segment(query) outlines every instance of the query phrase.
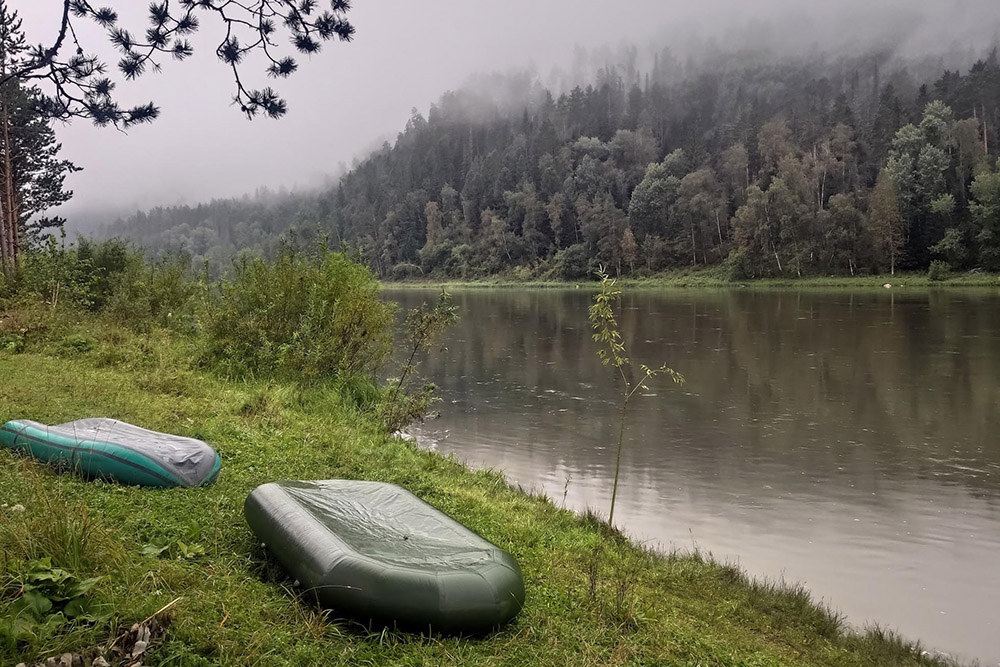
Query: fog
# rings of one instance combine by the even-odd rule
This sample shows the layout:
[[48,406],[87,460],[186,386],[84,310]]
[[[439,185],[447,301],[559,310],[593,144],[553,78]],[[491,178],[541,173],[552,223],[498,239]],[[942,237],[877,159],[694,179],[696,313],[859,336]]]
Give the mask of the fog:
[[[288,102],[290,111],[282,120],[247,120],[230,104],[234,88],[230,71],[214,57],[221,25],[207,14],[195,43],[196,55],[183,63],[165,59],[162,72],[151,72],[134,82],[118,82],[118,100],[122,105],[154,101],[161,107],[161,117],[153,123],[124,132],[78,120],[56,128],[66,156],[85,169],[67,179],[76,196],[62,211],[78,229],[136,209],[242,195],[264,185],[273,188],[311,188],[328,181],[367,150],[396,135],[415,108],[423,111],[445,91],[458,87],[474,73],[528,69],[548,85],[563,87],[585,78],[624,44],[635,44],[643,54],[668,46],[677,55],[707,44],[720,49],[765,48],[786,55],[819,51],[855,52],[878,45],[908,57],[949,53],[952,61],[973,58],[997,41],[1000,9],[998,0],[851,0],[823,4],[810,0],[627,0],[613,5],[592,0],[510,0],[502,4],[470,0],[357,0],[348,17],[358,30],[353,43],[327,43],[320,54],[300,59],[300,70],[289,79],[272,83],[253,60],[241,71],[248,86],[274,85]],[[8,3],[22,15],[30,42],[51,42],[56,32],[62,2],[17,0]],[[146,2],[105,1],[119,9],[122,25],[140,33],[145,28]],[[82,43],[114,64],[117,58],[101,29],[87,25],[79,34]]]

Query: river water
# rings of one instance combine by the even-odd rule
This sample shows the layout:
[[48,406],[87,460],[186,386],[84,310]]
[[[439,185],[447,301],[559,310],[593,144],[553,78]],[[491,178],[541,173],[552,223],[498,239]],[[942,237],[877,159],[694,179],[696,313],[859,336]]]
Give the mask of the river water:
[[[858,626],[874,621],[950,655],[1000,666],[1000,291],[632,291],[623,298],[620,323],[634,363],[668,364],[688,378],[682,387],[660,379],[632,400],[615,521],[638,539],[665,549],[699,550],[742,566],[753,575],[799,582]],[[439,386],[439,417],[415,429],[420,442],[474,465],[501,469],[512,481],[540,490],[569,507],[607,513],[614,470],[618,417],[616,379],[596,358],[586,312],[594,293],[584,290],[454,290],[462,318],[420,370]],[[396,290],[384,293],[407,309],[434,298],[434,291]]]

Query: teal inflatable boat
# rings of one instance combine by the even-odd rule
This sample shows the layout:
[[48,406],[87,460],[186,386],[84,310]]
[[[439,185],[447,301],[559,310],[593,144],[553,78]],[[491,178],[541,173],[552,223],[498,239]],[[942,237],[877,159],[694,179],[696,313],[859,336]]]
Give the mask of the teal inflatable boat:
[[196,487],[210,484],[217,479],[221,466],[220,457],[214,449],[200,440],[155,432],[112,419],[97,418],[80,420],[53,426],[22,420],[9,421],[0,428],[0,445],[25,452],[40,460],[67,467],[89,478],[105,479],[127,484],[154,487]]
[[398,486],[378,482],[331,480],[270,483],[256,488],[245,501],[245,516],[252,530],[304,590],[305,595],[324,608],[359,619],[417,631],[478,634],[499,627],[517,616],[525,600],[525,590],[518,563],[511,555]]

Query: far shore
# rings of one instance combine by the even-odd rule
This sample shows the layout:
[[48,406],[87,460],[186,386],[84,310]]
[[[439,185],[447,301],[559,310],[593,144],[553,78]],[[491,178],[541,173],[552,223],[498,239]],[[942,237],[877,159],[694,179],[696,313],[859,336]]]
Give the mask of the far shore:
[[[941,280],[931,280],[926,273],[899,273],[895,275],[857,276],[822,276],[767,278],[739,281],[731,281],[717,269],[670,272],[642,278],[626,277],[619,278],[619,285],[633,289],[699,288],[726,289],[782,289],[827,288],[844,289],[973,288],[1000,289],[1000,274],[979,272],[954,273]],[[540,278],[523,280],[504,275],[477,279],[459,280],[443,277],[422,278],[399,281],[382,279],[382,286],[389,288],[468,288],[597,289],[597,282],[592,280],[565,281]]]

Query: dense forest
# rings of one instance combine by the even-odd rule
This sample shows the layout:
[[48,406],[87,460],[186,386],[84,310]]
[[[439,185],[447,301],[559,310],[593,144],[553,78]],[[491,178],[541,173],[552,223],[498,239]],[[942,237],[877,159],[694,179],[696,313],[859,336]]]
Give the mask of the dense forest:
[[640,275],[691,267],[722,266],[734,280],[761,277],[938,270],[1000,270],[1000,61],[995,50],[960,72],[940,69],[929,77],[926,64],[906,63],[884,51],[848,56],[777,57],[766,53],[716,53],[696,60],[678,58],[665,49],[641,69],[633,49],[623,63],[602,68],[591,83],[556,95],[528,75],[486,78],[442,97],[425,116],[415,111],[398,138],[362,160],[329,191],[305,194],[265,194],[189,207],[160,208],[111,223],[102,233],[129,237],[156,251],[182,251],[219,269],[241,251],[273,255],[281,243],[312,242],[318,235],[361,256],[382,278],[432,277],[471,278],[493,275],[581,279],[603,265],[616,275]]

